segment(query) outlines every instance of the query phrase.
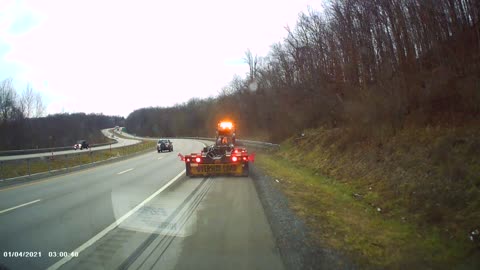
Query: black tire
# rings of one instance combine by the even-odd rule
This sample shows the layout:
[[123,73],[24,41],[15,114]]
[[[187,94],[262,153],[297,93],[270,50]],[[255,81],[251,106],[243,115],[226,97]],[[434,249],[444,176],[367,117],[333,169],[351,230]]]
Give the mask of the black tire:
[[249,169],[248,162],[244,168],[243,167],[242,175],[240,176],[244,177],[248,177],[249,175]]
[[158,150],[156,151],[159,153],[162,151]]

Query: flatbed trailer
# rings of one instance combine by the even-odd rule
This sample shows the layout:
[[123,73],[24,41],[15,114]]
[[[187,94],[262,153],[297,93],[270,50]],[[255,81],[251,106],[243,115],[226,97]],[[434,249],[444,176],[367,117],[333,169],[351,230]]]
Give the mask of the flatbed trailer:
[[244,176],[249,176],[249,165],[250,157],[246,148],[236,145],[235,128],[232,122],[224,122],[219,123],[217,127],[216,140],[214,144],[203,148],[203,150],[199,153],[192,153],[184,156],[180,155],[186,166],[186,175],[191,177],[196,176],[210,176],[221,175]]

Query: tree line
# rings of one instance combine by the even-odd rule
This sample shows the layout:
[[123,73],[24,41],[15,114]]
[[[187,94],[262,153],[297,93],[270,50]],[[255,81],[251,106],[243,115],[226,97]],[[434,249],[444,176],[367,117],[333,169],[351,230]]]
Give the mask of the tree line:
[[124,117],[101,115],[103,114],[67,113],[63,113],[34,118],[27,118],[20,120],[10,121],[0,124],[0,150],[32,149],[41,148],[71,146],[78,140],[84,139],[91,143],[99,143],[106,142],[109,140],[101,133],[101,129],[111,128],[115,126],[123,126],[125,121]]
[[66,113],[45,116],[45,106],[40,93],[36,92],[29,86],[22,92],[18,93],[13,86],[12,79],[6,79],[0,83],[0,150],[9,150],[71,146],[78,140],[85,139],[92,143],[99,143],[107,140],[99,130],[124,125],[124,118],[116,116],[108,116],[100,114],[94,114],[76,113],[72,114]]
[[9,78],[0,82],[0,124],[10,121],[14,121],[34,117],[40,117],[44,115],[46,108],[40,93],[34,91],[32,87],[29,84],[24,91],[20,93],[17,92],[13,85],[13,79]]
[[460,121],[478,118],[480,111],[480,23],[480,1],[469,0],[332,0],[327,2],[324,12],[311,11],[300,14],[295,28],[285,28],[289,35],[281,42],[272,45],[270,53],[265,57],[260,58],[247,51],[245,61],[250,67],[249,74],[243,78],[237,76],[215,99],[195,100],[169,108],[146,108],[135,111],[128,116],[126,123],[127,129],[138,134],[162,136],[177,135],[210,135],[217,119],[228,116],[238,122],[239,133],[247,137],[258,137],[278,141],[303,129],[321,126],[361,129],[371,132],[382,130],[393,134],[407,125],[456,124]]

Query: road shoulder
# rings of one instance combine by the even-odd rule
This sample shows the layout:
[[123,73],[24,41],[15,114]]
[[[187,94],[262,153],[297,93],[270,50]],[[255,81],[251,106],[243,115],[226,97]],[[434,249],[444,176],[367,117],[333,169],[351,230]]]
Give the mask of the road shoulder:
[[310,232],[301,219],[293,213],[289,206],[288,200],[284,194],[275,186],[275,180],[268,176],[258,167],[254,165],[250,167],[251,171],[251,175],[259,197],[276,241],[277,247],[279,248],[284,264],[287,269],[355,269],[352,263],[337,252],[317,245],[309,239]]

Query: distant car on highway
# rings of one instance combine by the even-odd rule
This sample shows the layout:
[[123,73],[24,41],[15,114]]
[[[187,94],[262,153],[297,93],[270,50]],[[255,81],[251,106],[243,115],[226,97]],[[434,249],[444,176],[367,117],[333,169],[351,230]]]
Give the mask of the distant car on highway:
[[160,139],[157,143],[157,152],[159,153],[165,151],[163,150],[168,150],[169,152],[173,151],[173,144],[170,140],[166,139]]
[[87,141],[85,140],[79,140],[74,146],[74,150],[81,149],[79,150],[88,149],[89,147],[89,145]]

